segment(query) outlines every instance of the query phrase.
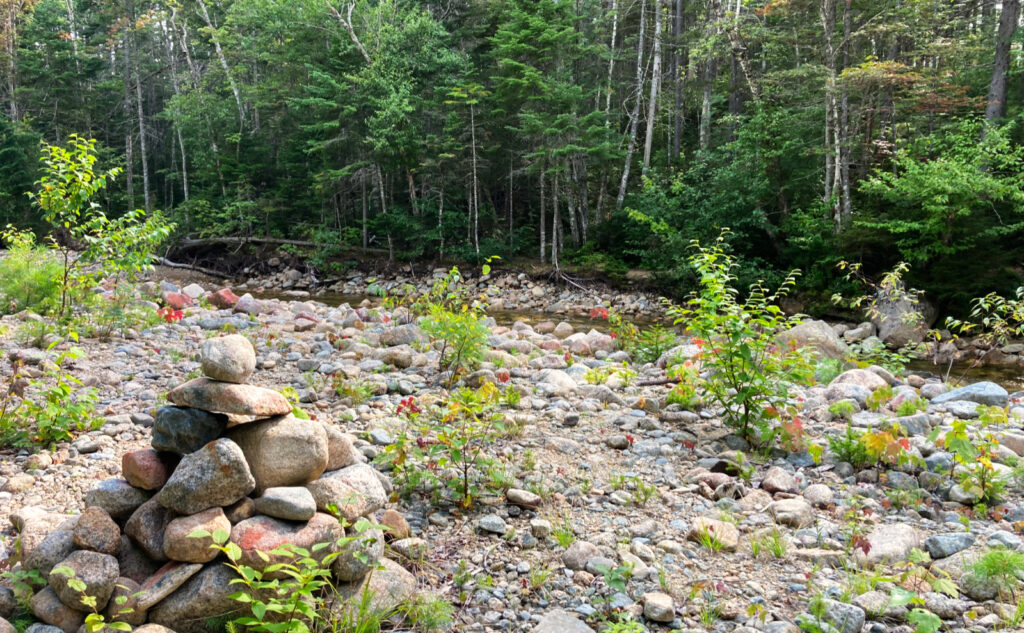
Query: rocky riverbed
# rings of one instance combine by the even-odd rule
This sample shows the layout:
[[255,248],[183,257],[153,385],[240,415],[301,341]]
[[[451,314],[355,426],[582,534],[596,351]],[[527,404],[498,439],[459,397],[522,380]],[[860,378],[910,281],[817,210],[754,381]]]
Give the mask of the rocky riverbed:
[[[685,410],[665,402],[670,385],[660,384],[665,362],[635,363],[608,334],[554,321],[492,325],[486,361],[468,382],[506,381],[522,394],[518,404],[501,412],[518,431],[497,439],[487,451],[502,462],[508,479],[466,511],[415,493],[371,512],[374,519],[410,532],[384,553],[410,570],[419,591],[442,596],[456,604],[454,630],[571,633],[597,630],[619,617],[632,617],[648,630],[791,633],[803,619],[826,631],[861,632],[914,631],[907,613],[919,606],[942,618],[946,631],[1009,630],[1015,610],[1015,592],[975,577],[969,566],[993,546],[1021,551],[1024,504],[1010,464],[1024,453],[1023,407],[1000,385],[984,382],[953,390],[936,378],[913,374],[897,377],[879,367],[851,369],[823,384],[791,390],[808,439],[825,449],[818,462],[807,452],[757,451],[731,432],[714,409]],[[401,403],[445,394],[436,355],[407,311],[319,303],[313,298],[262,300],[196,286],[181,288],[153,283],[139,288],[149,298],[182,304],[182,319],[108,341],[84,340],[87,355],[69,369],[85,384],[99,389],[103,426],[51,451],[0,453],[0,564],[18,569],[18,538],[35,538],[58,527],[57,515],[80,515],[95,502],[99,483],[121,477],[126,457],[155,446],[158,411],[170,391],[203,373],[202,346],[214,336],[243,333],[254,344],[255,368],[248,382],[275,390],[291,385],[312,422],[345,431],[358,461],[372,462],[404,428]],[[944,473],[954,467],[952,455],[928,438],[933,430],[948,431],[961,419],[974,431],[987,404],[1002,408],[1008,417],[987,428],[999,441],[994,469],[1009,487],[995,511],[979,514],[973,494]],[[906,448],[923,466],[855,468],[829,451],[827,439],[848,429],[875,430],[894,418],[907,433]],[[53,360],[56,351],[26,350],[13,333],[2,338],[3,353],[37,367]],[[822,350],[843,350],[846,329],[815,323],[810,338]],[[368,399],[358,403],[334,389],[336,377],[361,385]],[[0,588],[0,617],[19,617],[10,592]],[[922,604],[892,605],[896,587],[913,590]],[[620,367],[624,361],[637,377],[609,372],[601,383],[587,370]],[[922,398],[922,410],[900,418],[895,411],[901,401]],[[892,397],[871,411],[872,394],[892,388]],[[202,590],[221,596],[228,588],[214,577]],[[690,355],[696,349],[683,340],[675,355]],[[1,323],[16,330],[20,319],[6,316]],[[366,291],[361,281],[336,290]],[[578,310],[594,307],[594,300],[580,298]],[[65,633],[74,633],[78,624],[63,621]],[[931,581],[948,578],[956,591]],[[558,296],[534,297],[540,306]]]

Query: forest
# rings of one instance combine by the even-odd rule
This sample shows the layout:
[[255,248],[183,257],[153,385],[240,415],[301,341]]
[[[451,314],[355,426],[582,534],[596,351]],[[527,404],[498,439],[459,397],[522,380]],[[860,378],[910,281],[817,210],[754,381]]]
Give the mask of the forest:
[[176,239],[230,236],[303,239],[320,244],[313,261],[327,269],[362,247],[393,260],[482,260],[490,255],[597,271],[613,278],[632,268],[653,270],[662,289],[680,294],[695,284],[687,246],[694,239],[710,242],[727,226],[741,282],[781,280],[791,268],[802,270],[801,289],[823,298],[843,283],[838,261],[857,261],[872,275],[906,261],[907,279],[943,310],[956,313],[972,297],[1020,286],[1024,213],[1020,0],[441,0],[357,0],[0,0],[0,226],[42,227],[42,220],[27,194],[39,176],[39,142],[60,143],[73,134],[97,140],[101,164],[124,172],[101,194],[110,215],[159,210],[176,224]]

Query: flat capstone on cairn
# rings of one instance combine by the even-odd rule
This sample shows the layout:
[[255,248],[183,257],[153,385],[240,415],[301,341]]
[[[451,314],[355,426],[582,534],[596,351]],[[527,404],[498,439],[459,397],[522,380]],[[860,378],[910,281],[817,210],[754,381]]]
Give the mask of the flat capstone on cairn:
[[[46,583],[31,598],[30,605],[38,622],[33,633],[83,633],[88,608],[83,603],[83,594],[94,597],[97,609],[108,621],[123,621],[145,633],[204,633],[223,630],[226,621],[247,614],[246,605],[228,597],[242,588],[230,581],[237,577],[210,538],[189,537],[198,530],[228,533],[241,552],[239,563],[261,570],[284,559],[271,555],[268,562],[258,555],[288,544],[308,549],[319,543],[335,544],[312,553],[321,559],[338,552],[330,567],[341,597],[357,600],[368,590],[377,606],[386,608],[413,597],[416,579],[398,564],[384,558],[384,533],[373,516],[387,504],[391,483],[354,449],[350,437],[330,423],[296,417],[288,400],[277,391],[247,384],[256,366],[255,350],[243,335],[207,339],[201,346],[202,376],[178,386],[166,394],[171,405],[157,409],[150,448],[124,454],[121,478],[102,481],[86,495],[84,512],[78,516],[30,516],[19,523],[19,564],[24,571],[35,570]],[[73,588],[60,568],[70,568],[85,585],[84,592]],[[365,518],[373,527],[358,533],[351,527]],[[30,524],[47,526],[47,530],[28,529]],[[348,609],[347,603],[339,602],[332,609]]]

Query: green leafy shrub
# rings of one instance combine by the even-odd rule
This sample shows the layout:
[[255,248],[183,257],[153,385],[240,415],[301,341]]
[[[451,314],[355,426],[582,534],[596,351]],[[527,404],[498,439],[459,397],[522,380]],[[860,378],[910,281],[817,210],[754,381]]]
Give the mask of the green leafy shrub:
[[371,385],[365,381],[354,379],[349,379],[340,374],[332,374],[330,377],[330,384],[331,388],[339,398],[350,400],[350,406],[357,406],[367,401],[375,395],[375,391]]
[[230,541],[230,533],[223,531],[195,530],[188,537],[212,539],[211,547],[223,553],[228,561],[226,565],[237,573],[238,577],[231,580],[231,585],[237,585],[244,590],[229,596],[249,608],[250,615],[233,619],[232,625],[263,633],[308,633],[328,627],[336,618],[349,625],[358,624],[361,628],[344,628],[340,630],[379,631],[381,622],[395,614],[397,610],[379,611],[370,608],[371,592],[362,592],[361,603],[344,605],[337,609],[341,614],[340,618],[331,608],[339,598],[335,595],[330,566],[345,548],[353,551],[353,555],[365,564],[369,562],[367,554],[359,548],[350,546],[370,537],[365,533],[377,528],[367,520],[361,520],[351,526],[353,535],[340,538],[334,543],[317,543],[308,549],[289,544],[258,554],[268,565],[261,571],[240,562],[242,552],[238,545]]
[[1016,592],[1024,578],[1024,553],[1001,547],[995,547],[988,550],[974,563],[970,567],[971,573],[980,580],[993,582],[998,585],[1002,596],[1015,596]]
[[42,314],[49,314],[58,307],[60,299],[60,288],[56,282],[60,269],[58,261],[50,255],[47,249],[36,244],[34,235],[29,231],[20,231],[10,228],[0,234],[8,247],[8,253],[0,261],[0,312],[11,313],[27,309]]
[[398,411],[407,421],[407,426],[397,436],[395,442],[387,446],[377,460],[393,468],[397,484],[408,491],[424,485],[436,492],[447,491],[453,501],[466,508],[471,507],[479,494],[480,487],[487,478],[495,461],[487,452],[488,447],[507,431],[498,410],[501,394],[493,384],[486,383],[477,389],[461,388],[452,393],[449,399],[425,406],[425,411],[410,396],[400,404]]
[[947,318],[946,324],[949,329],[964,335],[971,334],[995,347],[1004,345],[1012,339],[1024,337],[1024,286],[1016,288],[1015,296],[1008,298],[992,293],[971,300],[971,309],[969,317],[964,319]]
[[751,286],[745,299],[741,300],[735,287],[735,261],[725,250],[725,230],[713,245],[707,248],[693,241],[694,254],[689,259],[700,280],[700,289],[691,294],[682,306],[670,306],[670,313],[676,318],[675,323],[687,329],[700,349],[699,360],[708,377],[704,384],[707,396],[722,408],[726,420],[747,437],[755,426],[763,441],[770,442],[779,432],[774,423],[789,417],[786,407],[790,384],[807,376],[811,367],[801,349],[779,349],[775,336],[799,323],[799,319],[786,316],[776,302],[795,285],[796,273],[791,273],[776,293],[770,293],[760,282]]
[[889,385],[885,385],[877,388],[867,397],[866,402],[868,409],[877,412],[884,408],[892,399],[894,395],[893,388]]
[[[430,338],[439,353],[439,369],[452,372],[448,383],[450,387],[459,374],[476,367],[482,359],[487,347],[486,343],[489,332],[483,312],[487,305],[483,298],[470,299],[468,287],[461,284],[461,275],[457,267],[453,267],[446,275],[436,281],[429,292],[409,303],[413,312],[426,315],[420,320],[420,327]],[[485,263],[482,274],[490,274],[490,265]]]
[[675,365],[669,368],[668,373],[669,377],[678,381],[669,392],[666,398],[667,404],[677,404],[686,410],[696,410],[701,406],[702,402],[698,389],[702,381],[696,367],[689,360],[683,363]]
[[66,364],[85,355],[81,348],[73,347],[58,356],[55,363],[47,368],[39,378],[30,381],[24,378],[16,366],[4,396],[0,403],[0,446],[28,447],[33,445],[50,446],[73,438],[73,431],[86,431],[98,428],[102,421],[95,413],[95,406],[99,396],[95,387],[83,388],[80,380],[65,371]]
[[858,469],[867,467],[875,463],[875,459],[870,454],[863,440],[863,434],[854,430],[852,425],[848,424],[843,434],[838,437],[830,437],[828,441],[830,448],[841,462],[846,462]]
[[420,321],[420,327],[435,343],[439,356],[439,368],[443,371],[453,371],[453,376],[476,367],[482,359],[487,347],[487,338],[490,332],[483,315],[474,310],[465,309],[460,311],[452,310],[441,305],[432,305],[427,316]]
[[[951,428],[941,440],[946,449],[953,454],[954,460],[960,467],[960,484],[967,491],[976,493],[983,502],[991,502],[999,500],[1005,491],[1006,481],[996,469],[994,463],[997,459],[998,440],[992,432],[986,429],[993,424],[1005,423],[1006,417],[1005,411],[997,407],[979,407],[980,412],[979,421],[982,429],[974,430],[965,420],[954,420]],[[935,429],[928,438],[934,442],[938,437],[939,429]]]
[[675,345],[676,338],[674,333],[660,324],[655,324],[641,331],[632,350],[628,350],[637,362],[644,363],[655,362],[664,353]]
[[165,222],[159,213],[147,217],[143,210],[133,210],[116,219],[108,218],[93,199],[120,170],[116,168],[103,172],[95,171],[94,166],[97,159],[96,141],[72,135],[65,146],[43,144],[41,160],[44,174],[37,182],[37,191],[29,194],[53,232],[50,238],[51,248],[60,266],[56,279],[59,290],[59,301],[55,312],[62,318],[70,312],[75,293],[83,292],[104,279],[113,279],[115,283],[124,275],[132,275],[143,271],[149,266],[153,249],[170,235],[173,225]]
[[898,417],[903,417],[913,415],[919,412],[927,409],[928,403],[924,398],[914,397],[903,399],[899,404],[896,411]]
[[843,362],[837,359],[821,359],[815,368],[814,375],[815,380],[822,384],[828,384],[837,377],[844,371],[844,366]]

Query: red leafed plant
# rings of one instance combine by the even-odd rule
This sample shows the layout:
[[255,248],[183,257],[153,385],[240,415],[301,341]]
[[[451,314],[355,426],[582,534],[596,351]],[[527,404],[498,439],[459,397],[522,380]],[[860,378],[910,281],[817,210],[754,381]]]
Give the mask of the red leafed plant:
[[183,311],[181,310],[174,309],[168,306],[157,310],[157,314],[168,323],[173,323],[181,321],[183,317]]

